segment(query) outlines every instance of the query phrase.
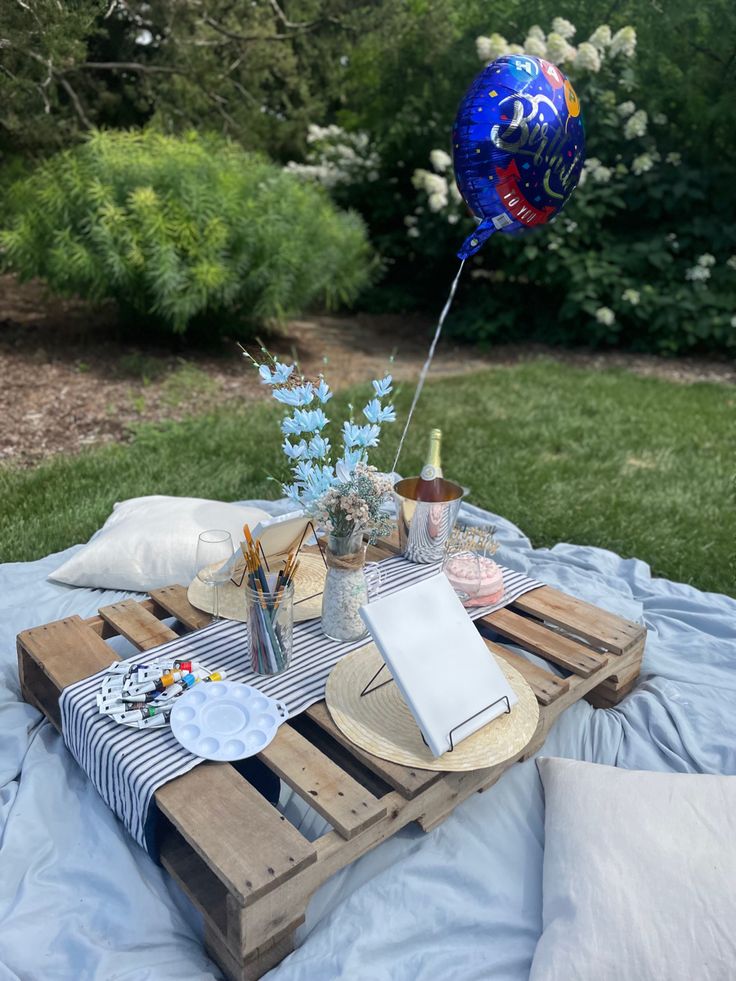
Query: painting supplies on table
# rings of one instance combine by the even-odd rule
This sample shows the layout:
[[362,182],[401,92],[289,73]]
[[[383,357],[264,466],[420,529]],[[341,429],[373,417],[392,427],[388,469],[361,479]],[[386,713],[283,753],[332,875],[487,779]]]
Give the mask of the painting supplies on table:
[[281,569],[269,569],[262,561],[263,553],[246,524],[244,528],[245,539],[241,544],[247,574],[246,600],[248,605],[249,649],[252,670],[259,674],[276,674],[289,667],[292,647],[294,577],[299,566],[296,550],[289,551]]
[[212,672],[198,661],[176,660],[162,658],[147,664],[134,664],[124,661],[117,662],[108,669],[96,698],[97,705],[101,714],[107,715],[120,724],[141,729],[164,727],[169,724],[169,716],[178,697],[198,683],[220,681],[227,677],[224,671]]

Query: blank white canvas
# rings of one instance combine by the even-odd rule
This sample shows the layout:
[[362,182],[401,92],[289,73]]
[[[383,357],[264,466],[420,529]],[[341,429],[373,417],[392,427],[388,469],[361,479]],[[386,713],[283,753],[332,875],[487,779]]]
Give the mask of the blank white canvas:
[[449,732],[459,726],[453,734],[454,745],[506,711],[505,697],[511,707],[518,699],[445,575],[440,574],[363,606],[361,615],[434,756],[439,757],[450,748]]

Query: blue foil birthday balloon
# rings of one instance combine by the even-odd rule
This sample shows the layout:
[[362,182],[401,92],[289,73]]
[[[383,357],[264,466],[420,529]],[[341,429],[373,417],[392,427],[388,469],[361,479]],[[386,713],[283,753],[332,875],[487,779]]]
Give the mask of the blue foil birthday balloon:
[[570,82],[557,67],[543,59],[526,55],[503,56],[489,64],[472,83],[459,108],[453,130],[453,161],[457,185],[467,205],[480,223],[458,252],[459,257],[465,259],[477,252],[494,231],[514,232],[546,223],[562,209],[578,183],[585,156],[585,139],[579,101]]

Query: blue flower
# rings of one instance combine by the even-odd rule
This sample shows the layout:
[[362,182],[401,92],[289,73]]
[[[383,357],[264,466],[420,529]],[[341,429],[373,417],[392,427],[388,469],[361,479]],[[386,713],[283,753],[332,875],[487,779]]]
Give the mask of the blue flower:
[[308,460],[303,460],[297,464],[293,471],[298,482],[305,484],[308,482],[314,469],[314,465]]
[[282,490],[285,496],[296,504],[301,504],[301,487],[295,483],[293,484],[282,484]]
[[310,382],[306,382],[294,390],[299,392],[301,397],[301,405],[309,405],[313,401],[314,395],[314,385]]
[[372,383],[375,393],[378,398],[384,397],[390,393],[392,389],[392,376],[388,373],[381,381],[375,380]]
[[307,501],[319,499],[336,481],[335,475],[332,467],[325,465],[321,467],[315,467],[309,478],[305,483],[304,497]]
[[293,372],[295,366],[291,365],[286,365],[277,361],[272,375],[273,383],[278,384],[285,384]]
[[300,435],[303,431],[302,426],[296,417],[296,412],[294,417],[285,417],[282,421],[281,426],[281,430],[284,435]]
[[356,445],[365,448],[378,445],[378,438],[380,434],[380,429],[378,425],[360,426],[355,446]]
[[303,439],[296,445],[290,443],[288,439],[285,439],[282,445],[282,449],[285,455],[291,460],[298,460],[306,454],[307,450],[307,444]]
[[309,410],[297,408],[293,414],[294,425],[299,427],[299,433],[313,431],[312,420],[312,412]]
[[342,483],[347,483],[351,478],[354,468],[354,464],[351,465],[347,462],[343,460],[339,460],[335,465],[337,479]]
[[293,389],[284,388],[280,389],[276,389],[272,392],[274,399],[286,405],[293,406],[298,406],[302,404],[302,396],[300,391],[297,387]]
[[324,413],[321,409],[310,410],[296,409],[293,415],[294,419],[300,426],[302,432],[314,432],[323,429],[329,421]]
[[274,382],[272,374],[270,369],[267,364],[261,364],[259,367],[259,374],[261,379],[264,384],[273,384]]
[[327,457],[331,448],[329,441],[317,433],[309,442],[308,447],[308,454],[311,459],[317,458],[322,459]]
[[379,424],[386,422],[394,422],[396,417],[393,405],[383,407],[378,399],[373,399],[363,408],[363,413],[370,423]]
[[379,422],[381,411],[381,404],[378,399],[374,398],[363,408],[363,413],[370,423],[375,423]]
[[365,451],[359,449],[347,450],[344,451],[342,459],[337,462],[336,467],[336,477],[341,483],[345,483],[351,480],[354,471],[357,464],[365,460]]
[[352,448],[355,446],[359,445],[360,434],[362,427],[346,421],[343,424],[343,441],[346,448]]
[[303,385],[292,388],[286,388],[274,389],[273,396],[277,401],[290,406],[305,406],[310,404],[313,399],[313,386],[311,382],[308,382]]
[[323,378],[320,375],[320,380],[318,385],[315,389],[315,395],[323,405],[332,397],[332,393],[330,392],[329,387]]

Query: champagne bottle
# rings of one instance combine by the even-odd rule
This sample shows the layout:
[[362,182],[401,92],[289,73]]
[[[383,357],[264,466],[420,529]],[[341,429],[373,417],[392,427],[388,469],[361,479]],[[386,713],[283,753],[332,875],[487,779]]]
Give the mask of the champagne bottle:
[[431,503],[444,501],[448,499],[447,491],[444,485],[443,474],[441,464],[441,444],[442,434],[440,429],[433,429],[430,434],[428,453],[416,486],[416,500]]

